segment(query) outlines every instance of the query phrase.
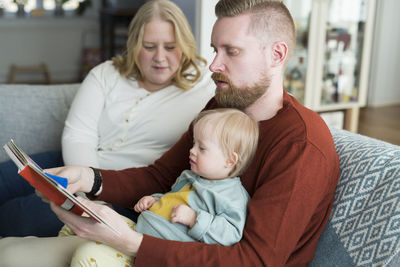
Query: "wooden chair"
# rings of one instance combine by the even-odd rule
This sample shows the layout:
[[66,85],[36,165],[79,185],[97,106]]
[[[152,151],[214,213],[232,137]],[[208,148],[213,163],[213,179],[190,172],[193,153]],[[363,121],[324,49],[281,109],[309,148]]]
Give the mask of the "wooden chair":
[[40,65],[32,66],[19,66],[12,64],[10,68],[8,83],[40,84],[50,84],[51,82],[50,75],[46,64],[42,63]]

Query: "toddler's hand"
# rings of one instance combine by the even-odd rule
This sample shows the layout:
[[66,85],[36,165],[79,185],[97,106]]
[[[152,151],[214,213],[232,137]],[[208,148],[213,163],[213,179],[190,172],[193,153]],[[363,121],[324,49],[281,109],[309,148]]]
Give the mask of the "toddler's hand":
[[158,201],[158,198],[157,198],[150,196],[145,196],[141,198],[134,207],[134,210],[139,213],[140,212],[147,210],[156,202]]
[[171,213],[171,220],[172,224],[177,222],[185,225],[191,228],[195,225],[197,216],[197,213],[192,209],[189,206],[180,204],[179,205],[175,205]]

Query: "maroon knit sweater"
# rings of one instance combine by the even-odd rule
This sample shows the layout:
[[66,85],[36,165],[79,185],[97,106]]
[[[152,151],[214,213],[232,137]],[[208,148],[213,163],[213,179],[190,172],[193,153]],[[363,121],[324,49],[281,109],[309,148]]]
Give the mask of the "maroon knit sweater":
[[[229,247],[193,242],[188,243],[158,239],[145,235],[135,261],[135,267],[144,266],[296,266],[303,266],[312,260],[318,240],[328,220],[334,195],[334,191],[339,177],[339,162],[329,130],[321,118],[314,112],[304,107],[295,99],[285,92],[283,108],[271,119],[260,122],[260,139],[256,155],[248,169],[241,177],[242,182],[251,197],[248,208],[249,212],[241,242]],[[191,128],[171,149],[152,165],[142,168],[135,168],[118,171],[102,170],[103,180],[103,190],[99,198],[108,202],[128,207],[132,207],[142,196],[158,192],[167,192],[182,171],[189,168],[189,149],[193,146]],[[207,104],[206,109],[218,107],[214,99]]]

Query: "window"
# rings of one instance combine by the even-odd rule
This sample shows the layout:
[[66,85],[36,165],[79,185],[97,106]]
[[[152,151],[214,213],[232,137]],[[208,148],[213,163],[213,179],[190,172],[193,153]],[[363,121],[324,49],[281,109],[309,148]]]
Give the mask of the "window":
[[[27,4],[25,6],[25,11],[28,12],[36,8],[42,8],[46,10],[53,10],[55,7],[55,0],[25,0]],[[0,7],[3,6],[5,10],[5,11],[12,12],[16,12],[17,10],[17,4],[12,0],[0,0]],[[69,0],[63,5],[63,9],[66,10],[73,10],[77,8],[80,1],[83,1],[81,0]]]

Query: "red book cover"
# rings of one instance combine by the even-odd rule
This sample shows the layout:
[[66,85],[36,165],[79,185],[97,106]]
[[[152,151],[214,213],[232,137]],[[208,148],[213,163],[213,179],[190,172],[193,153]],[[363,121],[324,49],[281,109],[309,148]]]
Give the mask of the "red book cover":
[[[60,190],[61,185],[57,184],[57,182],[51,181],[45,179],[28,165],[18,173],[33,186],[49,199],[53,202],[62,207],[73,212],[78,215],[83,215],[81,214],[85,211],[77,205],[74,205]],[[91,217],[98,222],[100,222],[96,217]]]
[[[55,176],[45,172],[21,149],[17,146],[13,140],[12,140],[3,146],[8,155],[17,166],[19,171],[19,174],[35,188],[53,202],[67,210],[71,211],[78,215],[86,214],[97,222],[104,224],[117,234],[119,235],[119,232],[115,230],[112,226],[107,223],[91,209],[83,204],[77,197],[66,189],[68,180],[65,178]],[[64,183],[64,186],[60,183]]]

